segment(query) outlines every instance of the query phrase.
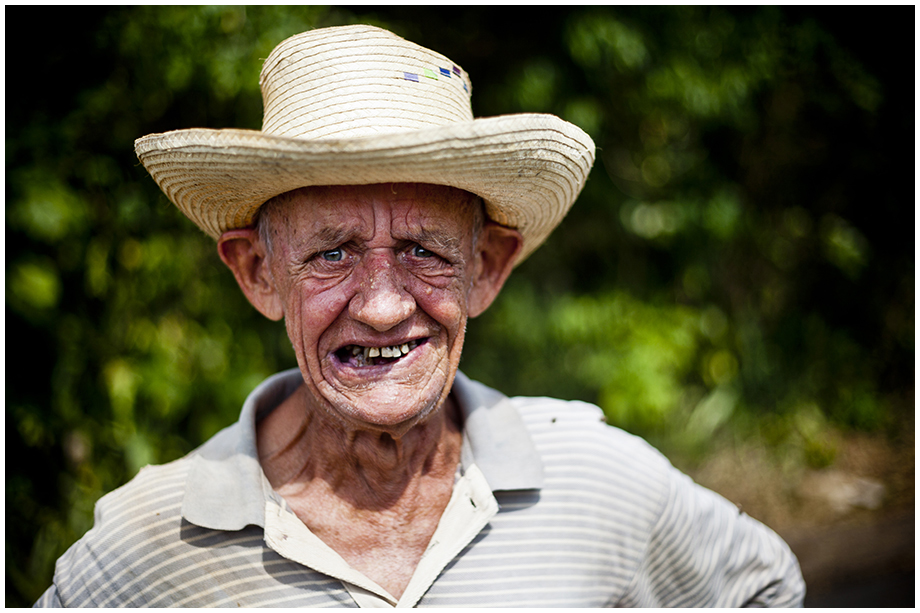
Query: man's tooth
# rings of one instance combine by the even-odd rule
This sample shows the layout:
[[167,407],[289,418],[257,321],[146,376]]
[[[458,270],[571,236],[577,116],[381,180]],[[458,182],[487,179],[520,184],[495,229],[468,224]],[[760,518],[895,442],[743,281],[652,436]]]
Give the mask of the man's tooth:
[[356,358],[363,355],[363,362],[371,358],[381,357],[386,358],[399,358],[411,351],[418,343],[414,341],[398,345],[379,347],[364,347],[356,345],[351,345],[351,352]]

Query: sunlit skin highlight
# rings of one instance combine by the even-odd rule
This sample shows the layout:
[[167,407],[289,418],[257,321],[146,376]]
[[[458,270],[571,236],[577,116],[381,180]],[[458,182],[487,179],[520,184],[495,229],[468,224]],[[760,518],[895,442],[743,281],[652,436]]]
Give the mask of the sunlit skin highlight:
[[[219,240],[219,251],[252,304],[269,319],[284,319],[305,384],[258,425],[259,459],[272,486],[283,495],[304,523],[354,566],[398,597],[406,587],[449,499],[461,445],[461,419],[449,393],[460,361],[466,322],[489,307],[510,272],[521,245],[520,233],[482,219],[479,199],[458,189],[427,185],[387,184],[310,188],[285,195],[262,212],[267,228],[228,231]],[[382,349],[388,356],[369,356]]]

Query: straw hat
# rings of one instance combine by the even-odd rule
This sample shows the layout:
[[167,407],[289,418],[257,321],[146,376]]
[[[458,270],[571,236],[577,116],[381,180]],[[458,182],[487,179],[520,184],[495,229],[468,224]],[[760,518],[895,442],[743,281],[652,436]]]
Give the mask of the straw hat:
[[470,101],[472,87],[467,74],[448,58],[373,26],[360,25],[316,29],[282,41],[265,61],[260,78],[264,107],[263,130],[193,128],[146,136],[135,141],[136,155],[171,201],[206,233],[216,239],[226,230],[250,226],[259,207],[274,196],[302,187],[317,185],[351,185],[399,182],[440,184],[459,188],[483,197],[489,218],[520,231],[525,240],[518,264],[539,246],[564,217],[583,187],[594,160],[594,143],[583,130],[553,115],[523,114],[473,119]]

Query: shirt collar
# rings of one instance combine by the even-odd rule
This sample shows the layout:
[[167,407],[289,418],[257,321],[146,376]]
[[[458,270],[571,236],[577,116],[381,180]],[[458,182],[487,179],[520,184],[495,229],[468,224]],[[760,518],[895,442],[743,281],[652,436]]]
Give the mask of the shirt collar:
[[[265,526],[265,500],[270,498],[281,504],[280,496],[273,491],[258,462],[256,443],[256,423],[296,390],[303,383],[299,369],[290,369],[264,380],[246,399],[238,422],[218,433],[192,454],[182,509],[183,518],[196,525],[216,530],[239,530],[248,525]],[[499,392],[469,379],[458,370],[452,390],[464,416],[464,439],[461,460],[464,469],[476,463],[493,491],[506,490],[539,489],[543,484],[543,465],[521,418],[509,399]]]
[[497,391],[470,379],[458,370],[452,390],[464,416],[464,455],[461,459],[464,467],[474,463],[479,467],[492,491],[509,490],[540,489],[543,485],[543,463],[518,412],[507,397]]

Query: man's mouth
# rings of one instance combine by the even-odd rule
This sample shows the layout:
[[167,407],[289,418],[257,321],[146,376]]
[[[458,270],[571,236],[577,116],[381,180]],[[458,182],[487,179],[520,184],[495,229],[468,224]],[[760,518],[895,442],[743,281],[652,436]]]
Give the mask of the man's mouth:
[[357,367],[372,366],[396,362],[425,341],[425,339],[419,339],[396,345],[375,347],[371,347],[351,344],[343,347],[335,352],[336,357],[344,364]]

